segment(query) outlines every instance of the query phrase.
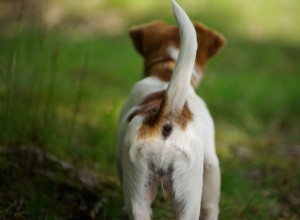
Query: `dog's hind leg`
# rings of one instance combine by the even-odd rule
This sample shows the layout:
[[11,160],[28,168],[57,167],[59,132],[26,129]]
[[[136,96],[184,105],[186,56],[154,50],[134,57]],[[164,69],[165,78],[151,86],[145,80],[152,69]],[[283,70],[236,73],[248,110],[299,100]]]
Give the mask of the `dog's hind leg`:
[[190,166],[179,161],[179,163],[174,162],[174,167],[172,185],[173,194],[172,201],[173,199],[173,204],[176,210],[176,220],[195,220],[199,219],[200,211],[200,207],[202,188],[202,174],[203,170],[202,169],[203,163],[198,164],[194,164],[194,166]]
[[214,145],[213,148],[208,148],[204,150],[204,167],[203,178],[204,176],[203,183],[202,201],[201,210],[201,220],[217,220],[218,218],[219,207],[220,189],[221,180],[220,173],[219,162],[215,152]]
[[151,204],[156,194],[157,188],[157,184],[152,177],[150,173],[146,166],[142,165],[138,167],[134,166],[127,166],[123,171],[123,186],[124,196],[126,208],[128,212],[129,218],[132,220],[150,220],[152,215]]

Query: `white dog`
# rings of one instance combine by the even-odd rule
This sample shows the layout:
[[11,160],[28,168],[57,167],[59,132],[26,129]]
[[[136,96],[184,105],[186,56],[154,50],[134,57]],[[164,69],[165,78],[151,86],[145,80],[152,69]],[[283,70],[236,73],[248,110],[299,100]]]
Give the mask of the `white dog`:
[[201,219],[218,219],[218,206],[220,194],[220,173],[218,159],[215,152],[214,129],[213,121],[203,100],[195,93],[194,88],[198,85],[205,68],[206,61],[219,50],[226,40],[221,35],[199,23],[193,25],[186,14],[176,1],[172,0],[174,14],[179,28],[167,25],[162,22],[154,22],[133,28],[130,32],[131,37],[137,50],[145,59],[145,78],[134,85],[131,93],[120,114],[120,120],[117,157],[119,177],[123,186],[125,203],[130,219],[146,220],[151,218],[151,204],[155,197],[158,186],[162,184],[171,199],[175,208],[177,219],[183,220],[194,220],[199,219],[201,209]]

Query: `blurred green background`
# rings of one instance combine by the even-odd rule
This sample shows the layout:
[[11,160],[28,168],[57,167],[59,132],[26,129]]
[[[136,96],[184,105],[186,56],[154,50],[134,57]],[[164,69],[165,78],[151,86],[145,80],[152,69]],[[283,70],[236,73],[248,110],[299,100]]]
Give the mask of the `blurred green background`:
[[[0,219],[127,219],[123,207],[122,192],[116,176],[115,163],[115,152],[119,111],[134,83],[142,77],[142,59],[134,50],[127,33],[131,26],[159,19],[174,25],[170,1],[136,0],[42,0],[0,0]],[[220,219],[278,219],[295,220],[300,218],[300,30],[300,0],[255,0],[249,1],[227,0],[178,0],[194,21],[200,21],[224,34],[228,42],[219,55],[209,62],[205,76],[197,92],[206,102],[215,120],[217,149],[222,169],[222,195],[220,203]],[[174,219],[172,207],[160,194],[154,205],[154,219]]]

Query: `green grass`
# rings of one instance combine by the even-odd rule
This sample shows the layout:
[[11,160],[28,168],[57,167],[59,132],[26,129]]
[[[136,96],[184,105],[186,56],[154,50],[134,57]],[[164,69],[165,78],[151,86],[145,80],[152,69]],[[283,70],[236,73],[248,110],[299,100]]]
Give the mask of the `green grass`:
[[[23,146],[32,146],[50,153],[79,167],[84,167],[98,173],[103,181],[100,190],[90,191],[79,184],[69,185],[69,175],[47,163],[43,169],[50,172],[54,169],[59,177],[57,180],[23,171],[27,156],[20,161],[1,154],[0,161],[0,217],[9,218],[13,212],[30,219],[65,219],[71,212],[78,217],[90,215],[91,210],[98,210],[96,219],[124,219],[126,215],[123,210],[121,189],[117,182],[115,166],[115,148],[117,140],[118,113],[133,84],[141,78],[142,60],[134,50],[126,33],[114,36],[99,34],[83,38],[75,38],[60,29],[26,28],[21,25],[13,36],[0,34],[0,149],[14,149]],[[296,38],[300,32],[295,30],[293,21],[287,34],[279,33],[273,25],[269,26],[270,20],[279,9],[281,1],[277,1],[273,9],[260,18],[258,24],[268,30],[257,35],[252,31],[249,18],[237,12],[238,5],[232,1],[228,4],[205,3],[203,8],[214,7],[213,11],[221,16],[213,16],[202,9],[202,20],[209,25],[217,28],[228,37],[228,44],[220,54],[210,62],[201,85],[197,92],[204,98],[215,120],[217,148],[222,170],[222,195],[220,205],[220,219],[299,219],[300,193],[300,154],[299,150],[300,136],[300,56],[300,45]],[[170,206],[161,195],[154,205],[155,219],[169,219],[175,217]],[[254,5],[260,13],[266,8],[262,5]],[[236,31],[233,22],[241,15]],[[148,13],[143,19],[152,19]],[[117,0],[111,4],[120,5]],[[290,17],[297,16],[292,11]],[[198,13],[192,16],[198,19]],[[169,15],[163,15],[170,21]],[[244,23],[247,28],[241,29]]]

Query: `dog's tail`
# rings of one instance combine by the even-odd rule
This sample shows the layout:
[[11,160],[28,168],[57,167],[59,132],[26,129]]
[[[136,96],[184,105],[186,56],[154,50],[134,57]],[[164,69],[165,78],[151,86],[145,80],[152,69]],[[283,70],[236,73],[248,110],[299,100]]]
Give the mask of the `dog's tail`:
[[172,112],[181,111],[187,99],[188,90],[190,83],[195,62],[197,47],[198,47],[197,42],[196,32],[194,26],[185,12],[177,3],[175,0],[172,0],[173,11],[177,23],[179,27],[180,35],[180,49],[178,57],[169,85],[167,89],[167,95],[168,110]]

